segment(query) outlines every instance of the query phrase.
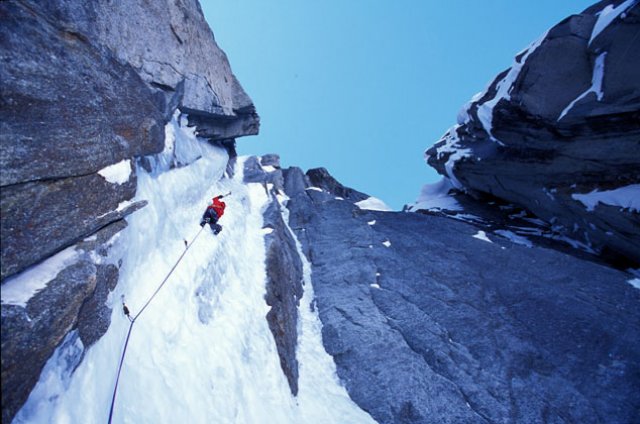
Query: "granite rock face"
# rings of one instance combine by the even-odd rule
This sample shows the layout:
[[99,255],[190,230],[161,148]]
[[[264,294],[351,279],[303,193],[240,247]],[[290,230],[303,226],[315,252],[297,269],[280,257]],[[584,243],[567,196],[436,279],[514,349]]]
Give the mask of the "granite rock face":
[[227,58],[217,45],[196,0],[155,2],[137,1],[111,2],[87,1],[46,1],[19,0],[0,3],[0,87],[1,249],[3,293],[7,283],[68,248],[85,252],[24,305],[4,302],[2,306],[2,367],[3,421],[9,422],[28,395],[48,357],[71,330],[86,348],[103,335],[109,325],[110,309],[106,302],[118,279],[118,261],[95,260],[125,226],[123,219],[146,203],[132,202],[137,186],[136,165],[144,163],[143,157],[157,155],[165,148],[165,126],[177,109],[187,114],[199,134],[232,150],[236,137],[258,133],[259,119],[252,103],[232,73]]
[[[605,1],[562,21],[515,58],[511,68],[498,75],[485,92],[476,96],[458,115],[458,124],[426,152],[428,163],[453,181],[458,187],[479,198],[490,196],[520,205],[554,226],[556,231],[590,246],[621,267],[637,266],[640,262],[640,217],[637,210],[618,205],[599,203],[590,208],[575,197],[596,191],[603,192],[640,184],[640,56],[628,52],[640,50],[640,6],[637,2]],[[606,16],[615,18],[604,26]]]
[[333,194],[306,189],[287,179],[301,180],[301,171],[285,171],[290,224],[312,266],[312,278],[325,349],[333,356],[339,376],[353,400],[380,423],[580,422],[585,423],[634,422],[640,409],[640,344],[637,335],[640,330],[640,292],[627,283],[631,275],[554,250],[534,246],[529,248],[492,236],[490,242],[481,239],[477,226],[446,218],[419,214],[362,210],[349,201],[335,199]]
[[[107,294],[114,288],[118,278],[118,252],[111,252],[115,237],[126,225],[125,220],[119,220],[99,231],[92,238],[82,241],[71,247],[71,259],[46,285],[43,289],[33,295],[24,305],[3,303],[1,324],[2,334],[2,421],[9,422],[27,398],[31,390],[38,380],[43,366],[68,333],[77,329],[84,349],[88,348],[105,333],[110,323],[111,310],[107,302]],[[13,283],[9,277],[2,289]]]
[[[114,2],[72,2],[54,1],[42,7],[60,24],[71,31],[83,34],[98,44],[106,46],[120,62],[130,65],[150,87],[155,88],[167,100],[167,104],[174,104],[184,112],[189,113],[202,136],[217,139],[233,138],[258,133],[259,119],[252,102],[232,72],[226,55],[217,45],[212,32],[205,20],[199,2],[195,0],[160,1],[148,2],[136,0]],[[174,111],[175,107],[167,108],[168,116]]]
[[76,33],[67,32],[41,10],[19,2],[3,2],[1,6],[3,15],[0,55],[3,61],[1,82],[3,95],[0,106],[1,129],[0,133],[2,177],[2,278],[20,271],[120,218],[123,214],[108,214],[133,197],[136,184],[135,175],[129,163],[130,178],[112,184],[97,172],[126,158],[162,151],[164,138],[162,104],[131,67],[120,64],[107,52]]

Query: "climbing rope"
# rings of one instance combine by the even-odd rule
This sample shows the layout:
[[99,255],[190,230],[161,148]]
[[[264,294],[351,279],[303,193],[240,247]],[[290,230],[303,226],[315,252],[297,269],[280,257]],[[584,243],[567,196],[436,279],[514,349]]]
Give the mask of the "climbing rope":
[[123,310],[130,322],[129,328],[120,360],[110,408],[108,423],[111,424],[113,416],[115,402],[118,386],[120,376],[125,357],[127,350],[128,344],[133,327],[136,321],[148,306],[168,280],[189,249],[193,244],[204,229],[204,225],[188,245],[187,243],[185,249],[174,265],[155,291],[149,298],[137,314],[132,317],[130,316],[128,307],[125,305],[123,299]]

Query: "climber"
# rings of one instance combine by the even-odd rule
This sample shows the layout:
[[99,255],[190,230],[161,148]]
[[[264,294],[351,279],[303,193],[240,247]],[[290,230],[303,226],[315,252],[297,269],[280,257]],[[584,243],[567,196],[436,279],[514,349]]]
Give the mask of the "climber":
[[[222,226],[218,222],[224,213],[226,205],[221,199],[226,195],[220,195],[212,198],[212,203],[208,206],[203,215],[199,226],[203,226],[207,223],[209,223],[211,229],[216,236],[222,230]],[[231,192],[226,194],[227,196],[231,194]]]

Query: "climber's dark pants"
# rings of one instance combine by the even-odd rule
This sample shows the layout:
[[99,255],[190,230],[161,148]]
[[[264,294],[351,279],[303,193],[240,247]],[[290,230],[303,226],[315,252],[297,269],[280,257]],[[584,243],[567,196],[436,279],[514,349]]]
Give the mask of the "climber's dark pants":
[[207,209],[203,215],[200,224],[202,226],[208,222],[210,227],[214,234],[218,234],[223,228],[217,223],[219,218],[215,210],[211,208],[207,208]]

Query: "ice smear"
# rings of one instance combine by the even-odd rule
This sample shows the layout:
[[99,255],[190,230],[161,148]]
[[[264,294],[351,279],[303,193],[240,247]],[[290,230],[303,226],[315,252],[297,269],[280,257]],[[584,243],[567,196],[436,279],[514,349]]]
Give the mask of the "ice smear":
[[312,186],[307,188],[305,189],[308,190],[312,190],[321,192],[324,190],[318,187]]
[[454,186],[449,178],[443,177],[440,181],[432,184],[427,184],[423,186],[420,195],[416,201],[409,209],[410,211],[427,210],[439,210],[462,211],[463,209],[456,199],[449,194],[450,190],[454,188]]
[[640,278],[636,278],[626,281],[633,286],[635,288],[640,290]]
[[125,183],[129,180],[131,173],[132,168],[130,159],[126,159],[121,161],[117,163],[106,167],[97,172],[102,176],[107,182],[120,185]]
[[355,205],[364,210],[385,211],[392,211],[392,209],[388,206],[381,200],[377,198],[373,197],[368,198],[363,200],[355,203]]
[[588,45],[590,45],[595,38],[614,20],[634,4],[638,0],[627,0],[615,7],[611,4],[609,4],[603,8],[598,14],[597,12],[598,18],[593,28],[591,36]]
[[581,202],[586,207],[587,211],[593,211],[598,203],[602,203],[607,205],[616,206],[636,212],[640,211],[640,184],[635,184],[608,191],[603,191],[593,190],[592,192],[584,194],[572,194],[572,198]]
[[559,116],[558,121],[562,119],[574,106],[578,102],[591,93],[595,94],[598,101],[601,101],[603,97],[603,93],[602,84],[604,76],[604,70],[605,60],[607,52],[603,52],[597,56],[594,64],[594,68],[592,74],[592,82],[590,88],[580,95],[566,106]]
[[487,236],[485,232],[485,231],[480,230],[474,235],[472,237],[491,243],[493,243]]
[[47,284],[56,277],[58,273],[76,261],[79,255],[74,246],[65,249],[40,263],[29,268],[17,275],[8,278],[3,282],[1,290],[1,300],[2,304],[11,304],[26,307],[27,302],[37,293],[46,287]]

